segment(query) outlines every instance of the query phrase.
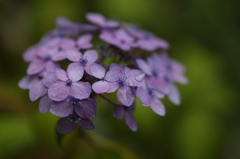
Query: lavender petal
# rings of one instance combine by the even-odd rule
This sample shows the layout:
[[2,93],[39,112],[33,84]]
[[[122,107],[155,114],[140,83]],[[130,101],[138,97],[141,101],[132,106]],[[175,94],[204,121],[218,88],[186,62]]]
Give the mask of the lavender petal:
[[76,50],[66,50],[66,55],[69,60],[74,62],[78,62],[82,56],[82,53]]
[[180,94],[177,88],[174,84],[170,84],[169,86],[169,90],[168,97],[170,101],[176,105],[179,105],[180,103]]
[[122,107],[124,106],[119,105],[115,105],[114,110],[113,116],[117,119],[121,120],[124,116],[125,112],[124,108]]
[[65,82],[59,81],[57,82],[52,84],[48,89],[48,94],[49,98],[55,101],[61,101],[67,98],[70,92],[70,86],[68,86]]
[[78,81],[83,77],[84,73],[84,69],[83,65],[82,65],[79,63],[73,63],[69,64],[69,65],[67,69],[67,73],[69,78],[70,79],[74,82]]
[[151,69],[147,63],[143,60],[141,59],[137,59],[136,61],[138,66],[142,71],[148,75],[151,75]]
[[88,63],[92,63],[96,61],[98,57],[98,52],[95,50],[87,50],[84,54],[83,56],[85,60],[85,57],[88,61]]
[[91,64],[90,69],[89,67],[90,73],[91,75],[97,78],[102,79],[105,75],[106,72],[104,67],[96,63],[92,63],[94,64]]
[[44,61],[42,60],[34,60],[34,61],[30,63],[27,70],[27,74],[30,75],[36,74],[40,72],[44,69],[46,65]]
[[165,108],[163,104],[159,99],[155,98],[152,100],[152,102],[150,106],[152,110],[156,113],[161,116],[163,116],[167,113],[166,112]]
[[127,86],[123,86],[119,88],[117,94],[118,101],[122,104],[126,106],[129,106],[134,102],[135,96],[132,90],[133,89]]
[[87,82],[74,82],[76,83],[72,83],[71,88],[71,90],[70,95],[71,95],[76,98],[79,99],[85,99],[89,97],[91,92],[91,85]]
[[119,78],[123,76],[124,72],[124,68],[120,65],[115,63],[112,63],[110,66],[109,71],[106,73],[105,80],[111,82],[117,82],[115,81],[119,80]]
[[66,81],[68,79],[66,71],[65,71],[62,69],[56,69],[55,72],[56,77],[60,80],[62,81]]
[[108,82],[104,81],[97,81],[99,82],[95,82],[92,86],[93,91],[98,94],[100,94],[108,92],[111,88],[111,87]]
[[46,89],[42,82],[40,81],[33,81],[35,82],[31,82],[31,84],[29,86],[30,91],[29,92],[29,96],[31,101],[35,101],[36,100],[43,95],[44,95]]

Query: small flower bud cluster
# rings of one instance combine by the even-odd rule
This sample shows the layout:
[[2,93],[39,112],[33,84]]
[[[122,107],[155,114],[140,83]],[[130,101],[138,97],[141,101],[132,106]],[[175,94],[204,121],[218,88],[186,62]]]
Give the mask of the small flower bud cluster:
[[[35,101],[41,97],[39,104],[39,110],[42,114],[49,111],[56,116],[62,117],[57,124],[57,131],[62,134],[72,133],[75,129],[77,124],[83,128],[89,130],[94,129],[94,125],[90,119],[95,117],[97,104],[94,98],[98,96],[102,98],[114,106],[114,111],[113,116],[119,120],[125,117],[126,123],[132,131],[137,131],[136,120],[132,114],[135,108],[135,98],[139,98],[143,106],[150,106],[153,111],[161,116],[165,116],[165,108],[160,99],[166,96],[176,105],[180,104],[180,96],[177,88],[174,83],[177,82],[185,84],[189,81],[184,75],[185,70],[182,64],[169,58],[166,51],[170,46],[165,40],[161,39],[146,31],[138,28],[133,25],[112,20],[105,19],[102,15],[95,13],[88,13],[85,18],[93,24],[82,24],[72,22],[62,17],[57,19],[57,27],[46,35],[42,39],[38,44],[29,48],[23,55],[23,60],[30,63],[27,69],[27,75],[20,80],[19,85],[20,88],[29,90],[29,96],[31,101]],[[106,97],[108,93],[112,93],[115,92],[119,103],[115,103]],[[99,49],[91,49],[94,47],[93,40],[100,41]]]

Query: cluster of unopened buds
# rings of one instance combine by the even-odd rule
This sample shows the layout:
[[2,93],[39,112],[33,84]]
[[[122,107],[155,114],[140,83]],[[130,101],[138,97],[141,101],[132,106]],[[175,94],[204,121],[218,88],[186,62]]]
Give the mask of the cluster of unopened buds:
[[[148,32],[128,23],[121,23],[117,21],[105,19],[102,15],[95,13],[88,13],[85,18],[93,24],[83,24],[72,22],[62,17],[56,19],[57,27],[46,35],[42,39],[38,44],[29,48],[23,55],[23,60],[30,63],[27,69],[27,75],[20,80],[19,85],[20,88],[29,90],[30,101],[34,101],[41,97],[39,104],[39,110],[41,114],[45,113],[49,111],[56,116],[62,117],[57,124],[57,131],[62,134],[72,133],[78,125],[85,129],[91,130],[95,127],[93,123],[90,119],[95,117],[97,104],[94,98],[98,96],[105,100],[114,106],[113,116],[117,119],[125,118],[127,126],[133,131],[137,131],[137,126],[135,118],[132,114],[135,108],[135,98],[139,98],[143,106],[149,106],[156,113],[162,116],[165,116],[165,108],[160,99],[167,96],[172,103],[180,105],[180,96],[177,88],[174,83],[186,84],[188,80],[184,75],[185,70],[182,64],[174,60],[170,59],[166,51],[170,45],[164,40],[159,38]],[[107,95],[116,92],[118,103],[113,102]],[[98,46],[92,49],[94,39]]]

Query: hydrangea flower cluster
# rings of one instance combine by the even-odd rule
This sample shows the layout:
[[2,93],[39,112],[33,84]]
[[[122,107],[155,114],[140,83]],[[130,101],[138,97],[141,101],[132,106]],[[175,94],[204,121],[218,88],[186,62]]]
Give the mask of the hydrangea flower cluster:
[[[105,19],[103,16],[97,13],[88,13],[85,18],[92,24],[83,24],[72,22],[62,17],[56,19],[57,27],[42,38],[39,43],[29,48],[23,55],[23,60],[30,63],[27,69],[27,75],[20,80],[19,85],[20,88],[29,90],[29,96],[31,101],[35,101],[40,98],[39,105],[39,110],[41,114],[45,113],[49,111],[56,116],[62,117],[57,124],[57,131],[62,134],[72,133],[78,125],[85,129],[91,130],[95,127],[91,119],[95,117],[97,104],[94,98],[98,96],[105,100],[114,106],[113,116],[117,119],[121,119],[125,118],[127,126],[133,131],[137,131],[137,125],[133,113],[136,106],[135,99],[139,98],[143,106],[149,106],[156,113],[162,116],[165,116],[165,108],[160,99],[167,96],[172,103],[180,105],[180,94],[174,82],[185,84],[189,81],[184,75],[185,69],[183,65],[174,60],[170,59],[166,51],[170,45],[165,41],[144,30],[127,23],[121,23],[117,21]],[[118,103],[115,103],[107,97],[108,94],[116,92]],[[94,45],[93,40],[97,40],[100,44],[97,49],[93,49]]]

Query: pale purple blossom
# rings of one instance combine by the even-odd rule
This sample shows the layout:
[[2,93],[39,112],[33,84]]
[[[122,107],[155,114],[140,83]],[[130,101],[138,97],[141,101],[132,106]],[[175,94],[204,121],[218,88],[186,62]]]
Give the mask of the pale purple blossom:
[[89,68],[91,64],[93,64],[98,58],[98,54],[96,50],[88,50],[84,52],[84,54],[77,50],[67,50],[66,53],[67,57],[69,60],[75,62],[70,64],[76,71],[77,75],[78,74],[81,79],[84,73],[84,69],[89,75],[90,73]]
[[164,94],[158,92],[154,86],[156,84],[151,83],[151,80],[148,80],[148,77],[145,77],[145,81],[138,87],[136,91],[136,95],[140,100],[144,106],[150,106],[153,111],[158,114],[162,116],[164,116],[166,112],[165,108],[163,104],[159,99],[164,97]]
[[81,99],[85,99],[89,97],[91,92],[91,84],[90,86],[89,82],[83,82],[79,81],[82,77],[82,75],[78,74],[78,68],[74,67],[74,65],[69,65],[66,72],[62,69],[57,69],[55,72],[56,76],[59,80],[51,85],[48,90],[48,92],[49,98],[55,101],[61,101],[65,99],[70,95],[76,98]]
[[47,92],[47,88],[45,87],[48,87],[57,80],[57,79],[54,73],[52,72],[41,72],[41,73],[33,75],[28,75],[24,77],[20,80],[18,84],[20,88],[25,89],[29,89],[29,96],[31,101],[35,101],[36,100],[40,97],[46,94]]
[[[142,71],[135,69],[129,69],[128,67],[124,67],[113,62],[110,66],[109,71],[108,71],[105,76],[105,69],[104,69],[100,67],[95,67],[96,65],[90,69],[93,76],[97,77],[102,79],[102,81],[99,81],[93,84],[93,90],[97,93],[110,93],[116,91],[118,88],[117,95],[118,101],[122,104],[128,106],[130,106],[133,102],[135,98],[135,95],[132,87],[136,87],[136,86],[140,85],[145,75]],[[101,89],[105,89],[102,92]],[[109,88],[110,85],[110,90]]]
[[125,30],[121,29],[119,29],[115,31],[105,31],[101,32],[100,37],[99,35],[100,39],[101,39],[106,42],[119,48],[125,51],[130,50],[133,45],[134,41],[134,38],[128,34]]
[[86,15],[86,19],[94,24],[95,24],[102,28],[115,28],[119,26],[119,22],[113,20],[109,20],[105,19],[105,17],[100,14],[96,13],[87,13]]

